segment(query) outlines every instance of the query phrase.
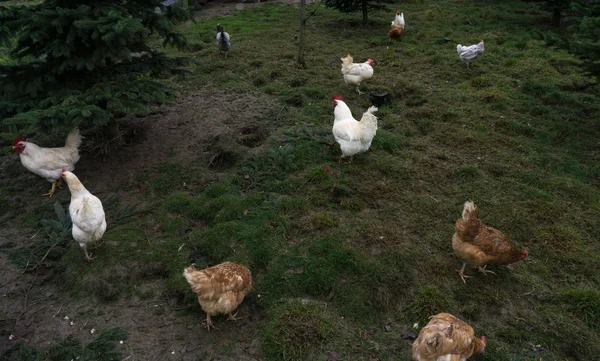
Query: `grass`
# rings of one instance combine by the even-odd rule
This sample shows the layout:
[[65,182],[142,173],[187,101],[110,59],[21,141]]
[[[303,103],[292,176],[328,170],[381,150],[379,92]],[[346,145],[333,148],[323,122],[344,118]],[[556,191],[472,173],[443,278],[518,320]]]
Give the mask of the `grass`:
[[[258,304],[263,318],[248,327],[265,341],[262,350],[265,360],[324,359],[336,353],[343,359],[409,360],[410,342],[400,336],[418,322],[421,328],[431,314],[448,311],[472,324],[478,335],[486,334],[489,346],[479,360],[593,360],[600,351],[598,292],[600,273],[597,269],[600,209],[598,129],[600,88],[585,77],[572,56],[537,39],[532,29],[548,26],[549,15],[530,2],[460,1],[401,3],[409,27],[402,42],[388,44],[385,34],[394,12],[373,11],[367,29],[358,26],[360,16],[321,9],[307,22],[306,70],[295,66],[298,9],[293,5],[270,4],[193,24],[184,29],[196,52],[172,54],[196,57],[193,77],[171,84],[179,93],[252,92],[271,94],[281,105],[260,124],[268,131],[253,132],[235,143],[223,141],[213,167],[184,167],[171,161],[160,165],[158,171],[137,175],[146,209],[125,203],[109,210],[108,244],[96,250],[94,263],[87,265],[75,243],[54,264],[66,292],[79,297],[95,296],[104,302],[135,295],[149,298],[177,294],[193,305],[196,301],[180,272],[190,262],[210,265],[228,260],[242,262],[252,268],[256,294],[248,296]],[[358,62],[370,57],[376,60],[375,75],[361,90],[390,91],[392,100],[379,110],[380,127],[370,150],[347,164],[338,164],[339,149],[331,137],[331,95],[341,93],[357,117],[370,105],[341,80],[339,58],[350,52]],[[450,248],[454,223],[468,199],[476,201],[483,221],[503,231],[518,245],[529,249],[530,260],[522,265],[492,267],[497,276],[476,274],[464,286],[454,270],[461,266]],[[7,195],[23,193],[28,185],[0,178],[0,208],[12,223],[32,228],[41,220],[54,218],[51,207],[38,206],[27,216],[13,211]],[[456,55],[455,43],[471,44],[485,38],[487,52],[467,70]],[[227,58],[220,57],[214,43],[214,26],[219,21],[232,36],[232,47]],[[197,174],[216,173],[211,183],[194,183]],[[156,291],[143,291],[145,283],[158,281],[164,286]],[[193,186],[186,192],[172,190],[184,181]],[[392,332],[383,331],[383,325],[391,325]]]

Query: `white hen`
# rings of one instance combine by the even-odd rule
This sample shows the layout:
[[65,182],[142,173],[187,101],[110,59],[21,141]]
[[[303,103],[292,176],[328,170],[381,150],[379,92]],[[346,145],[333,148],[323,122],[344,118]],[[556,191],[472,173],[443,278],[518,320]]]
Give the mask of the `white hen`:
[[400,12],[400,10],[398,10],[395,17],[394,21],[391,22],[392,25],[398,25],[402,26],[403,30],[405,27],[405,22],[404,18],[403,13]]
[[370,79],[373,75],[373,71],[374,59],[369,59],[363,63],[353,63],[353,57],[349,55],[345,58],[341,58],[342,62],[342,66],[341,71],[343,75],[344,81],[348,84],[352,85],[356,85],[356,89],[359,94],[363,94],[359,89],[360,84],[365,80]]
[[17,137],[13,143],[13,148],[20,156],[21,162],[26,169],[52,182],[52,187],[50,191],[43,196],[53,197],[58,181],[61,177],[61,172],[63,168],[70,171],[74,170],[75,165],[80,158],[78,148],[80,146],[82,137],[76,127],[67,136],[64,147],[56,148],[49,148],[41,147],[31,142],[27,142],[25,137]]
[[91,261],[92,259],[88,253],[87,249],[87,245],[100,241],[107,227],[104,210],[101,201],[87,190],[76,176],[69,171],[63,169],[61,176],[66,182],[71,193],[71,199],[69,211],[72,222],[72,234],[75,241],[84,249],[86,260]]
[[373,113],[377,111],[377,107],[372,106],[364,113],[360,122],[354,119],[349,108],[343,100],[342,96],[337,94],[332,97],[332,101],[334,108],[334,123],[332,131],[335,138],[339,144],[342,152],[341,158],[351,156],[368,150],[376,133],[378,119]]
[[469,63],[474,59],[483,55],[484,51],[484,42],[482,39],[479,43],[474,45],[468,46],[464,46],[460,44],[457,45],[457,51],[460,59],[467,64],[467,68],[470,70]]

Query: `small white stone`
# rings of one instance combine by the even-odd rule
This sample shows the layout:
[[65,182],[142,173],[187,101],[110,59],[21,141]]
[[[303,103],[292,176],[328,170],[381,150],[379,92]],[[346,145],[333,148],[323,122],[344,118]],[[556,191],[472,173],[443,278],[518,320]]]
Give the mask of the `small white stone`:
[[73,320],[72,322],[71,320],[70,325],[73,326],[74,324]]
[[417,329],[419,325],[418,323],[414,323],[413,326],[413,328]]
[[65,320],[69,320],[69,317],[67,316],[64,317]]
[[13,340],[14,339],[14,335],[11,334],[9,337],[9,340]]
[[171,354],[175,354],[175,351],[172,351]]
[[125,343],[121,340],[120,343],[121,344]]
[[93,327],[91,330],[90,330],[91,335],[92,334],[96,331]]

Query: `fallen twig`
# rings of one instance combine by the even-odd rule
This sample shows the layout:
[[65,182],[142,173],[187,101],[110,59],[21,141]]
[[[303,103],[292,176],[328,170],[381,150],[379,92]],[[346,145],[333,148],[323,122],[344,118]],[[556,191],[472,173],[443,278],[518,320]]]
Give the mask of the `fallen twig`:
[[17,318],[15,319],[15,323],[14,327],[16,328],[18,322],[25,313],[27,312],[28,300],[29,295],[34,285],[37,278],[37,274],[36,274],[28,290],[26,291],[25,296],[23,308],[21,312]]

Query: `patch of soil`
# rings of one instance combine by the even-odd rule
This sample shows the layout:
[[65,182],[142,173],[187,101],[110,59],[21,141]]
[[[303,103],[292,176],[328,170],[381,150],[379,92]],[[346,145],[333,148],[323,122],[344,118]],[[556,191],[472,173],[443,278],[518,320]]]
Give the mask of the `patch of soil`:
[[[108,157],[99,156],[92,153],[83,154],[74,171],[86,186],[96,192],[113,192],[122,187],[128,191],[139,182],[135,175],[145,172],[157,172],[160,163],[168,159],[183,165],[193,164],[197,167],[199,162],[208,166],[214,162],[213,158],[223,153],[223,149],[237,152],[241,156],[263,143],[269,135],[268,129],[258,123],[258,119],[263,119],[273,112],[277,106],[275,100],[267,95],[246,93],[216,93],[187,95],[182,96],[164,109],[145,117],[130,117],[124,121],[124,126],[130,129],[129,144],[118,150],[112,150]],[[228,149],[237,142],[242,148]]]

